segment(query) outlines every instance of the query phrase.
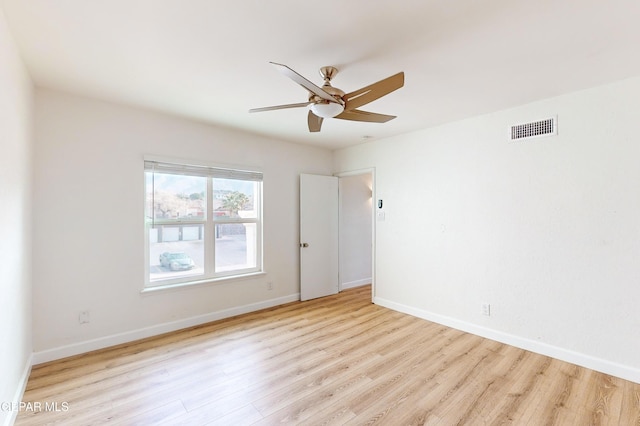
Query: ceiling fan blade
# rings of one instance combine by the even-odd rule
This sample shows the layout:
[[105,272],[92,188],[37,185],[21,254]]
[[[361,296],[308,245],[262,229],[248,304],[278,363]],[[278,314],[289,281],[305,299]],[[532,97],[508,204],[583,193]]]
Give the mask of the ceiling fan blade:
[[396,116],[380,114],[356,109],[346,110],[342,113],[333,118],[335,118],[356,121],[383,123],[391,120],[397,117]]
[[400,72],[392,76],[342,96],[346,103],[345,106],[345,110],[352,110],[371,102],[400,88],[404,86],[404,72]]
[[317,116],[310,111],[309,110],[308,117],[308,123],[309,131],[312,132],[319,132],[323,121],[322,117]]
[[293,108],[303,107],[307,107],[311,102],[305,102],[303,103],[289,104],[274,106],[255,108],[249,110],[250,113],[267,111],[284,109]]
[[305,78],[287,66],[286,65],[270,62],[272,64],[277,67],[280,72],[288,77],[312,93],[320,97],[321,98],[331,102],[337,102],[336,98],[335,98],[321,88]]

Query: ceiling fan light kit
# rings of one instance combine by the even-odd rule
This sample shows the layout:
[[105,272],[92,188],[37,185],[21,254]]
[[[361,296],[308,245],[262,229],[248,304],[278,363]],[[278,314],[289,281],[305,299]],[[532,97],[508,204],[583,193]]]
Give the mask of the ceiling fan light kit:
[[287,66],[278,63],[270,62],[282,73],[309,91],[309,102],[251,109],[249,112],[259,112],[301,107],[307,106],[309,110],[308,121],[309,132],[320,132],[323,119],[328,118],[335,118],[356,121],[384,123],[396,117],[394,116],[375,113],[356,109],[404,86],[404,73],[401,72],[350,93],[346,93],[331,85],[331,80],[338,72],[337,68],[330,66],[321,67],[320,73],[324,80],[323,86],[319,87]]
[[344,111],[344,106],[338,103],[331,102],[327,101],[318,101],[318,102],[310,104],[308,108],[314,114],[319,117],[324,118],[332,118],[337,116]]

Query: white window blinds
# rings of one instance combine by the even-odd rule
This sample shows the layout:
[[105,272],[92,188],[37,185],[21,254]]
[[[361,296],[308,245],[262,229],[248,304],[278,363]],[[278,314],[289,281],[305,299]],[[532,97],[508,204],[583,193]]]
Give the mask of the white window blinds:
[[263,176],[262,172],[232,169],[195,165],[180,164],[145,160],[144,164],[145,170],[160,173],[180,174],[184,175],[199,176],[252,181],[263,181]]

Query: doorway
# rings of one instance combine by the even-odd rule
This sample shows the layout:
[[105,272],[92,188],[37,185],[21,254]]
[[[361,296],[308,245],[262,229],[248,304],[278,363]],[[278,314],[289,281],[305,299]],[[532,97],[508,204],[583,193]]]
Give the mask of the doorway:
[[339,290],[372,284],[372,296],[375,296],[374,275],[375,268],[374,261],[375,240],[374,201],[374,169],[368,169],[352,172],[336,174],[339,179]]

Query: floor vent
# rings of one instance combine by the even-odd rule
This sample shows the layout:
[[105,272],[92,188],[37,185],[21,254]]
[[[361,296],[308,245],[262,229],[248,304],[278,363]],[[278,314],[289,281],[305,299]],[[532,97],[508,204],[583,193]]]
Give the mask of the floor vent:
[[550,118],[533,122],[516,125],[511,126],[510,139],[513,141],[545,136],[557,135],[557,118],[555,117]]

